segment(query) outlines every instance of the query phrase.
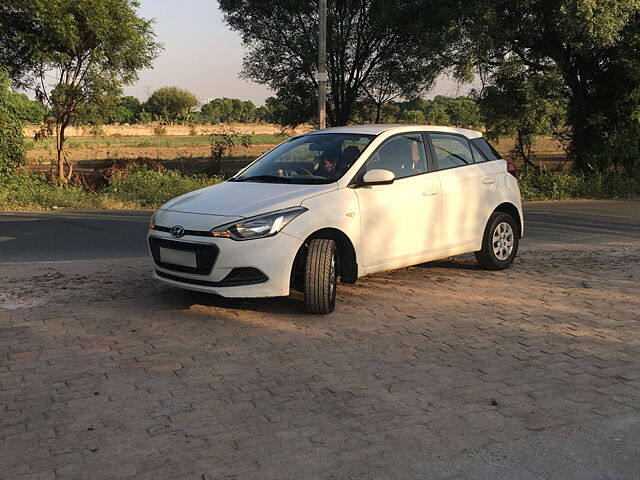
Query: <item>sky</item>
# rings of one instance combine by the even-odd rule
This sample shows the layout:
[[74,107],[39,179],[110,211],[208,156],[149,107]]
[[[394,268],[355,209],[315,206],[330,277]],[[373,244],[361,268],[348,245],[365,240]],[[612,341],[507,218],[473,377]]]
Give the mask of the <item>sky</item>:
[[[243,79],[239,78],[244,51],[239,34],[231,30],[225,25],[216,0],[141,0],[139,12],[143,17],[155,19],[154,30],[158,41],[164,44],[164,49],[154,63],[153,68],[140,72],[139,79],[136,83],[125,88],[125,94],[135,96],[144,101],[155,90],[164,86],[175,86],[189,90],[201,101],[211,98],[224,97],[238,98],[252,101],[257,105],[263,105],[265,98],[272,94],[268,87]],[[469,88],[460,89],[456,83],[446,78],[441,78],[435,88],[426,95],[429,99],[438,94],[453,96],[465,94]]]

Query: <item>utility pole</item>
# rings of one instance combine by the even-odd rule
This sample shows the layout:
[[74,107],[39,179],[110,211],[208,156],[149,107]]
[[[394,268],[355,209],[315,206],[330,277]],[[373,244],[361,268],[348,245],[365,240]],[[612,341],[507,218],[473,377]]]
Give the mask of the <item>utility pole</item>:
[[318,68],[317,80],[318,82],[318,129],[324,129],[326,125],[326,87],[328,78],[327,74],[326,55],[326,28],[327,6],[327,0],[319,0],[319,45]]

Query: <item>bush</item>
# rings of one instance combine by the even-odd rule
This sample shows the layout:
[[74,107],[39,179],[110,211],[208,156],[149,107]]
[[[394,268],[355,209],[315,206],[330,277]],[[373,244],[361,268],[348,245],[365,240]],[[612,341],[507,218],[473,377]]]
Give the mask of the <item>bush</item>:
[[10,90],[10,83],[5,70],[0,69],[0,178],[6,177],[12,173],[14,169],[24,163],[24,156],[25,150],[23,130],[23,123],[16,112],[16,109],[12,102],[15,97]]
[[126,203],[136,203],[141,207],[157,207],[169,200],[182,194],[218,183],[223,179],[219,177],[209,177],[202,175],[185,176],[174,170],[156,171],[143,166],[129,171],[125,175],[113,177],[104,192],[110,199]]
[[153,129],[154,135],[159,137],[167,135],[166,134],[166,128],[162,125],[155,125]]
[[70,184],[61,186],[47,181],[43,175],[30,175],[24,171],[19,172],[0,183],[0,210],[51,209],[108,209],[131,208],[156,208],[171,199],[188,192],[220,182],[222,178],[201,176],[185,176],[174,170],[156,171],[143,166],[112,177],[107,187],[98,192],[91,192],[79,185]]
[[520,171],[519,182],[523,200],[547,200],[584,199],[628,198],[640,196],[640,180],[624,174],[612,172],[601,173],[595,172],[589,175],[580,172],[561,169],[524,169]]
[[29,175],[23,172],[19,172],[0,183],[0,209],[4,210],[19,209],[44,209],[63,208],[82,209],[105,208],[100,197],[85,191],[82,187],[70,185],[59,186],[49,182],[42,175]]

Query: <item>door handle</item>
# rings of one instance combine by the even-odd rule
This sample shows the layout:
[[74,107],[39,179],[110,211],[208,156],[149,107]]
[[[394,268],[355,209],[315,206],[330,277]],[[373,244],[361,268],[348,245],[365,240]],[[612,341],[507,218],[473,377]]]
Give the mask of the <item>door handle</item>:
[[487,178],[483,180],[482,183],[486,185],[490,185],[495,183],[495,180],[492,178]]
[[438,194],[439,193],[438,190],[434,189],[430,190],[429,190],[422,192],[423,197],[424,196],[433,196]]

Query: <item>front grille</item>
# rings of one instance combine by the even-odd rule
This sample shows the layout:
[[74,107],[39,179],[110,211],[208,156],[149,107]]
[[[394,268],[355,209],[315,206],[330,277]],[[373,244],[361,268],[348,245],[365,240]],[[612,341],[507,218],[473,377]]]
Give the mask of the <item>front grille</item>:
[[[180,272],[195,274],[206,275],[210,274],[218,255],[219,250],[215,245],[209,244],[191,243],[153,237],[149,237],[149,246],[155,262],[157,265],[163,268]],[[172,264],[161,262],[160,257],[160,247],[170,249],[194,252],[196,255],[196,268],[192,267]]]
[[[190,230],[184,229],[184,235],[189,236],[197,236],[212,237],[211,232],[209,231]],[[167,227],[156,225],[154,225],[152,229],[155,230],[164,232],[171,233],[172,227]]]
[[215,287],[225,287],[251,285],[263,283],[269,280],[268,278],[264,273],[257,269],[248,267],[234,268],[223,280],[218,282],[180,277],[156,270],[156,273],[161,277],[176,281],[197,285]]

